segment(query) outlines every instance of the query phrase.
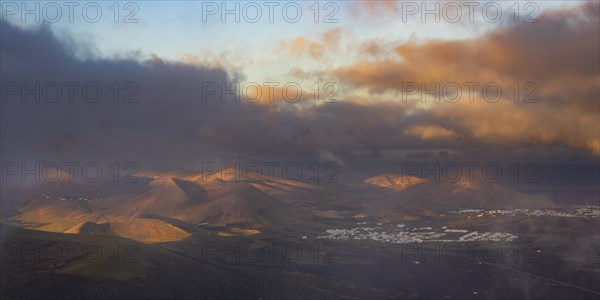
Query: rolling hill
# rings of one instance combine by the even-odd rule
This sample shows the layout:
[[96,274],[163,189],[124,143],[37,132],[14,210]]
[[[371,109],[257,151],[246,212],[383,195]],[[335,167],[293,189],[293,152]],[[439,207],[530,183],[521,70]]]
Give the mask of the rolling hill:
[[463,208],[482,209],[527,208],[553,208],[559,206],[545,197],[537,195],[531,195],[515,191],[498,183],[487,181],[480,175],[476,175],[472,178],[463,177],[456,181],[451,181],[442,179],[438,181],[427,180],[419,178],[404,178],[400,175],[392,176],[387,174],[367,179],[366,183],[387,188],[399,192],[392,196],[390,201],[404,203],[430,209],[459,209]]

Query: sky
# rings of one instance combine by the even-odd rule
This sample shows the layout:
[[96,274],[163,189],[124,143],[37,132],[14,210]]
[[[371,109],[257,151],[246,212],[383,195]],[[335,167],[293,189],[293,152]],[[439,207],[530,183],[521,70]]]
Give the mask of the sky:
[[[469,2],[375,1],[290,1],[286,2],[236,1],[180,1],[96,2],[101,12],[95,23],[94,5],[83,15],[83,3],[75,8],[71,23],[64,2],[2,2],[1,8],[2,144],[2,156],[16,159],[123,158],[141,160],[150,166],[175,167],[224,152],[267,158],[280,157],[328,160],[343,164],[362,158],[399,160],[408,158],[567,161],[597,161],[600,154],[600,58],[600,4],[595,1],[544,1],[536,2],[492,1]],[[34,103],[9,84],[58,82],[64,94],[58,103]],[[104,92],[97,103],[87,103],[77,94],[75,103],[66,102],[65,82],[99,82]],[[132,90],[136,103],[113,103],[114,83],[119,83],[120,99]],[[222,91],[237,84],[249,88],[238,92],[239,103]],[[240,13],[222,19],[222,5],[232,9],[238,4]],[[23,14],[23,8],[35,9],[39,3],[39,21],[34,14]],[[263,15],[253,24],[254,8],[260,7]],[[269,22],[268,5],[273,5],[273,22]],[[293,23],[298,6],[303,14]],[[426,16],[424,9],[441,8]],[[63,13],[55,14],[57,4]]]
[[[318,71],[324,62],[333,67],[344,65],[356,59],[357,52],[352,50],[358,44],[379,40],[387,43],[406,41],[410,39],[462,39],[477,36],[500,25],[511,22],[516,14],[533,19],[545,10],[574,5],[573,1],[512,2],[508,1],[495,1],[485,15],[496,19],[496,5],[501,8],[501,18],[492,22],[486,21],[483,12],[477,10],[488,3],[479,1],[477,5],[459,7],[461,15],[456,22],[451,21],[457,12],[455,7],[442,2],[357,1],[292,1],[300,7],[299,21],[295,22],[295,5],[283,12],[286,2],[250,1],[151,1],[125,2],[117,8],[112,1],[97,1],[100,12],[96,22],[96,8],[87,8],[88,22],[84,16],[83,5],[74,6],[71,23],[67,6],[59,2],[36,2],[39,6],[40,22],[36,22],[34,14],[22,16],[25,9],[35,9],[35,3],[9,2],[4,4],[4,14],[7,21],[17,25],[36,27],[45,20],[53,23],[52,30],[59,38],[80,40],[93,44],[94,55],[107,58],[133,54],[142,59],[155,55],[168,60],[182,60],[192,57],[204,63],[225,64],[231,67],[243,68],[248,78],[260,80],[288,75],[284,70],[299,64],[307,64]],[[329,41],[340,45],[335,52],[320,56],[318,62],[299,56],[291,57],[284,50],[286,44],[291,52],[299,54],[301,47],[317,47],[322,34],[338,31],[340,40]],[[223,10],[235,8],[237,3],[239,13],[222,16]],[[45,10],[49,3],[57,3],[61,13],[58,18],[53,4]],[[435,14],[426,15],[423,23],[422,14],[426,9],[435,10]],[[11,13],[11,3],[16,3],[20,6],[15,14]],[[261,14],[257,16],[255,7],[259,7]],[[214,7],[218,10],[214,13],[207,12]]]

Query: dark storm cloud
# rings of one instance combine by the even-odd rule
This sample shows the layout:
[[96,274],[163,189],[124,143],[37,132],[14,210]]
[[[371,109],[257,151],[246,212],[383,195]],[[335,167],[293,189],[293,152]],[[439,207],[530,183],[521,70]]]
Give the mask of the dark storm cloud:
[[[214,115],[205,113],[210,109],[216,114],[227,108],[200,102],[201,83],[205,81],[227,82],[227,73],[219,69],[201,69],[181,64],[166,62],[158,59],[146,61],[93,59],[81,61],[74,58],[73,49],[90,45],[62,44],[52,35],[49,26],[43,26],[38,30],[23,31],[8,24],[2,24],[2,71],[3,92],[2,115],[2,148],[4,157],[24,157],[36,159],[110,159],[169,160],[175,157],[192,155],[200,144],[195,136],[197,128],[208,122],[214,121]],[[82,96],[83,87],[89,83],[99,84],[102,92],[101,98],[90,103],[96,96],[96,89],[90,87],[88,99]],[[114,102],[114,85],[117,81],[120,85],[119,103]],[[20,94],[23,89],[35,89],[36,82],[41,85],[35,94]],[[58,85],[62,94],[55,104],[43,97],[55,98]],[[138,103],[121,103],[130,92],[134,94],[129,101],[137,98]],[[14,82],[19,86],[14,96],[10,91],[15,89]],[[71,99],[70,89],[75,92]]]
[[[7,23],[2,25],[2,151],[3,159],[60,160],[103,160],[134,161],[156,165],[178,167],[214,154],[237,153],[273,157],[315,157],[347,152],[360,146],[360,136],[352,136],[354,119],[347,117],[344,104],[325,109],[314,108],[303,114],[294,108],[259,105],[243,101],[236,103],[230,95],[224,104],[219,93],[203,98],[203,83],[230,84],[232,79],[224,69],[206,68],[153,58],[149,60],[116,58],[108,59],[91,56],[84,60],[76,58],[75,53],[93,53],[93,45],[80,44],[74,41],[59,42],[47,25],[33,30],[22,30]],[[95,101],[96,88],[89,88],[89,98],[82,96],[83,88],[88,83],[99,84],[103,96]],[[115,104],[115,83],[119,83],[119,101]],[[56,86],[60,87],[62,97],[52,100],[56,94]],[[129,94],[133,96],[128,100],[136,103],[122,103]],[[34,94],[20,93],[25,90],[38,90]],[[347,109],[359,110],[351,105]]]
[[[489,161],[497,157],[506,158],[539,157],[542,152],[549,158],[578,156],[582,153],[558,142],[539,147],[535,142],[518,144],[525,148],[516,148],[509,137],[507,143],[498,143],[490,138],[479,136],[464,121],[476,114],[477,107],[465,110],[459,106],[445,112],[415,107],[415,103],[392,101],[364,104],[342,99],[339,103],[316,105],[308,103],[275,103],[271,105],[255,104],[244,101],[237,103],[230,98],[223,104],[218,92],[203,101],[203,83],[230,83],[235,79],[224,69],[202,67],[155,58],[147,60],[139,58],[99,58],[91,54],[85,59],[78,59],[76,53],[94,53],[94,46],[71,40],[59,42],[47,25],[35,30],[22,30],[9,24],[3,24],[1,49],[2,103],[1,119],[2,160],[53,160],[134,161],[148,167],[179,168],[223,154],[242,154],[269,159],[318,159],[348,162],[357,157],[385,156],[394,151],[405,154],[430,152],[434,158],[442,150],[447,158],[461,155],[484,157]],[[37,104],[31,94],[23,100],[18,90],[13,96],[11,83],[25,83],[30,90],[37,81],[41,84],[56,83],[62,87],[63,96],[56,104],[42,98]],[[82,86],[90,82],[98,83],[102,87],[103,97],[94,103],[89,103],[81,96]],[[70,82],[78,82],[71,104],[66,85]],[[131,87],[139,87],[133,97],[138,103],[121,103],[129,93],[136,90]],[[117,81],[120,85],[119,103],[114,103],[114,85]],[[55,91],[50,87],[48,94],[53,97]],[[478,118],[473,118],[476,128]]]

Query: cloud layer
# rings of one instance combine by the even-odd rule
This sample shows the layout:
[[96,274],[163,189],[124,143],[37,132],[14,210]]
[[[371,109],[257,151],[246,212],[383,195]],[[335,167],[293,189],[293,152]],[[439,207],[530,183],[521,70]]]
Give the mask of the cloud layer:
[[[2,98],[2,160],[103,160],[136,161],[145,165],[177,168],[219,154],[243,154],[266,158],[319,159],[349,162],[358,157],[387,156],[409,158],[418,153],[427,153],[428,157],[454,157],[479,159],[564,159],[597,157],[600,152],[599,103],[600,3],[587,3],[573,8],[547,12],[539,17],[540,23],[504,26],[476,38],[465,40],[434,40],[379,44],[376,40],[355,47],[358,57],[364,51],[371,53],[367,59],[320,72],[326,77],[336,78],[347,86],[346,97],[337,103],[315,104],[305,99],[294,104],[279,100],[267,104],[233,100],[235,96],[222,94],[222,90],[206,90],[207,84],[230,85],[238,79],[225,69],[186,62],[170,61],[155,57],[146,61],[137,57],[108,59],[91,56],[84,60],[76,58],[76,53],[93,53],[93,45],[57,39],[48,26],[26,31],[3,23],[1,54]],[[415,89],[408,93],[403,84],[408,82],[432,86],[436,83],[495,82],[503,88],[503,95],[497,103],[488,103],[478,93],[471,103],[464,92],[457,103],[419,103]],[[317,41],[298,36],[280,44],[280,55],[302,54],[318,60],[328,51],[335,53],[342,31],[332,30],[325,33]],[[38,81],[42,95],[55,95],[54,82],[61,87],[62,97],[56,104],[43,99],[36,103],[33,95],[28,95],[24,104],[20,92],[23,83],[31,90]],[[80,93],[85,83],[98,83],[103,95],[94,103],[88,103]],[[519,81],[520,100],[535,89],[536,103],[514,103],[511,87]],[[67,85],[76,83],[74,97],[69,102]],[[392,55],[377,56],[392,44]],[[126,99],[137,99],[137,103],[121,103]],[[444,92],[444,96],[456,96],[451,92]],[[119,93],[115,104],[115,87]]]
[[[358,87],[365,87],[375,94],[389,91],[407,94],[412,84],[416,84],[419,88],[416,99],[420,100],[421,91],[432,90],[439,84],[438,97],[446,96],[443,87],[448,86],[448,92],[455,92],[454,84],[459,84],[463,96],[454,100],[455,93],[446,97],[457,103],[435,103],[435,98],[429,97],[427,101],[433,104],[431,110],[436,116],[435,124],[444,123],[447,131],[463,134],[486,144],[513,147],[540,145],[561,145],[600,154],[600,135],[598,114],[600,102],[600,3],[589,2],[569,9],[549,11],[539,16],[539,23],[521,23],[499,28],[476,38],[465,40],[428,40],[423,42],[411,41],[397,44],[394,49],[396,57],[365,61],[336,69],[334,73],[339,79]],[[487,82],[502,88],[502,99],[495,103],[486,99],[496,98],[494,89],[481,91]],[[469,83],[480,84],[474,88],[473,104],[469,98]],[[377,44],[367,43],[364,48],[378,50]],[[527,99],[536,99],[538,103],[523,103]]]

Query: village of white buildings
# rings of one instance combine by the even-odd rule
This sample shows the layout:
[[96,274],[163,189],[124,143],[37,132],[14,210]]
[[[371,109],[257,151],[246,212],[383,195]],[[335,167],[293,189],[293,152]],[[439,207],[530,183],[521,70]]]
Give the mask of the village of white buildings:
[[453,214],[474,214],[478,217],[491,216],[544,216],[564,218],[577,218],[594,219],[600,218],[600,206],[583,206],[570,211],[558,211],[550,209],[517,209],[501,210],[503,209],[493,210],[465,209],[447,212]]
[[403,224],[399,224],[391,230],[386,231],[380,226],[371,227],[365,226],[348,229],[328,229],[325,231],[326,235],[319,236],[316,238],[336,240],[371,240],[379,242],[400,244],[409,243],[438,242],[465,242],[480,241],[503,242],[510,242],[518,238],[516,235],[510,233],[494,232],[482,232],[474,231],[470,232],[463,229],[449,229],[446,227],[437,228],[427,227],[413,228],[409,229]]
[[[346,229],[327,229],[324,234],[316,238],[336,240],[371,240],[379,242],[400,244],[407,243],[440,242],[473,242],[478,241],[501,242],[511,242],[519,238],[516,234],[500,232],[486,232],[470,231],[465,229],[441,227],[437,228],[429,227],[421,227],[409,228],[404,224],[398,224],[394,227],[389,227],[390,224],[385,224],[378,222],[371,225],[366,221],[356,223],[357,227]],[[468,214],[473,217],[506,216],[544,216],[562,218],[580,218],[589,219],[600,218],[600,206],[585,206],[576,208],[571,211],[559,211],[548,209],[526,209],[492,210],[466,209],[447,212],[450,214]]]

